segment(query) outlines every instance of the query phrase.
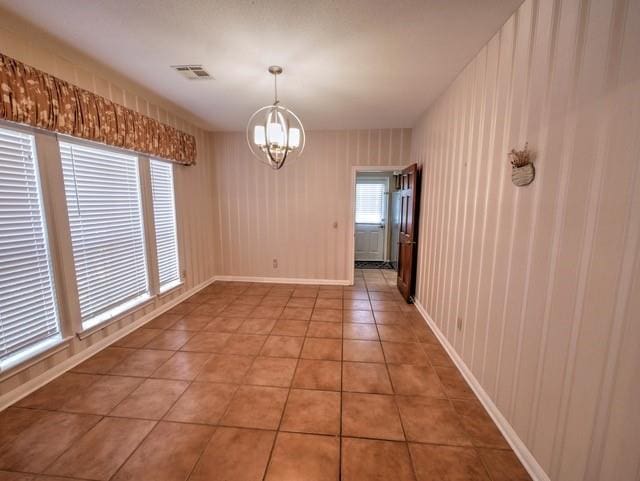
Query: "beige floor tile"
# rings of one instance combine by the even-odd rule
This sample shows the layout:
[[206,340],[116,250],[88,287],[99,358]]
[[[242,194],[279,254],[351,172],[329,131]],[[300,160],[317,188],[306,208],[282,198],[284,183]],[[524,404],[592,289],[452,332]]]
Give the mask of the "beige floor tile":
[[156,336],[148,343],[144,347],[147,349],[153,349],[176,350],[180,349],[194,334],[193,332],[181,330],[166,330],[157,336]]
[[395,394],[427,396],[445,397],[444,391],[437,375],[431,366],[420,366],[404,364],[388,364],[388,369]]
[[177,352],[163,364],[150,376],[156,378],[184,380],[189,381],[195,379],[207,361],[211,358],[212,354],[199,352]]
[[230,339],[232,335],[231,333],[215,332],[203,331],[195,333],[181,348],[181,351],[197,352],[220,353]]
[[492,481],[531,481],[531,478],[514,453],[510,450],[483,449],[478,450],[483,461],[491,477]]
[[288,394],[288,390],[283,388],[256,386],[240,386],[234,395],[226,412],[221,421],[221,424],[228,426],[262,429],[277,429],[279,425],[281,417]]
[[286,431],[320,434],[339,434],[340,430],[341,397],[340,393],[331,391],[308,390],[292,389],[289,394],[280,429]]
[[147,379],[136,389],[111,411],[110,416],[143,419],[161,419],[189,385],[188,381],[156,379]]
[[468,481],[490,481],[484,466],[478,454],[474,448],[454,447],[411,443],[409,447],[418,481],[440,481],[445,480]]
[[343,319],[343,311],[338,309],[318,308],[314,308],[311,319],[313,321],[320,322],[324,322],[341,323]]
[[286,433],[280,432],[277,437],[272,456],[264,481],[291,481],[295,480],[316,481],[337,481],[339,477],[340,465],[340,443],[339,438],[306,434]]
[[435,370],[440,380],[446,394],[449,398],[464,399],[476,399],[475,395],[456,367],[449,367],[435,366]]
[[301,359],[298,364],[292,385],[292,387],[304,389],[313,389],[339,391],[341,388],[341,363],[336,361],[312,360]]
[[[54,412],[47,412],[32,410],[8,410],[8,416],[17,417],[19,421],[28,421],[21,415],[26,414],[33,419],[29,422],[10,423],[0,418],[3,422],[1,428],[3,432],[0,442],[0,469],[40,473],[83,435],[97,424],[100,420],[100,416],[81,414],[73,414]],[[20,430],[9,435],[5,430],[12,427],[8,424]]]
[[342,357],[342,342],[338,339],[316,338],[309,338],[308,336],[304,343],[301,355],[301,358],[308,359],[333,360],[340,361]]
[[411,396],[398,396],[396,399],[405,433],[409,441],[460,446],[471,446],[471,441],[462,425],[460,418],[454,409],[449,400],[436,398]]
[[429,359],[423,349],[422,345],[418,343],[390,342],[383,342],[382,345],[387,363],[394,364],[409,364],[421,366],[430,366]]
[[244,321],[244,319],[240,318],[231,318],[217,317],[211,321],[205,326],[203,330],[213,332],[232,333],[237,331]]
[[374,394],[346,393],[342,393],[342,434],[346,436],[404,441],[404,433],[396,405],[393,396]]
[[314,321],[312,320],[309,325],[306,335],[308,337],[319,338],[323,338],[342,339],[342,323],[319,321]]
[[254,356],[258,354],[266,340],[267,336],[263,335],[237,334],[232,334],[221,352],[226,354],[249,355]]
[[509,449],[509,446],[499,430],[478,400],[452,400],[453,405],[460,418],[464,428],[471,438],[475,446],[489,448],[494,448]]
[[304,340],[304,337],[279,336],[271,335],[266,340],[260,352],[261,356],[273,357],[298,358],[300,354]]
[[272,431],[220,427],[216,430],[189,479],[191,481],[262,481],[270,456],[276,433]]
[[62,407],[63,411],[71,412],[106,415],[111,411],[143,382],[143,378],[133,377],[111,376],[102,376],[99,380],[92,384],[90,389],[83,390],[77,394],[70,393],[68,400]]
[[350,481],[392,480],[397,481],[415,481],[415,478],[408,449],[406,443],[401,442],[350,438],[346,437],[342,442],[342,456],[341,481]]
[[22,407],[37,408],[51,410],[59,410],[69,398],[69,393],[78,393],[83,392],[94,383],[102,378],[102,376],[92,374],[70,373],[65,373],[37,390],[16,403],[15,406]]
[[379,341],[349,340],[345,339],[343,342],[343,357],[344,361],[365,362],[371,362],[382,363],[385,361],[382,348]]
[[245,384],[282,387],[288,387],[291,383],[297,364],[297,359],[289,358],[261,357],[257,357],[254,361],[244,380]]
[[195,380],[199,381],[237,383],[241,382],[251,366],[254,358],[250,356],[230,355],[222,354],[214,354],[205,364]]
[[102,374],[108,373],[114,366],[120,362],[127,356],[132,353],[131,349],[115,347],[107,347],[72,369],[71,372]]
[[342,387],[343,391],[370,393],[391,394],[393,391],[389,378],[385,364],[379,363],[351,362],[344,362],[342,368]]
[[116,481],[126,481],[148,479],[156,481],[179,481],[186,480],[192,470],[213,433],[214,428],[200,425],[161,422],[153,430],[112,479]]
[[112,418],[104,418],[99,423],[83,436],[52,465],[46,470],[47,474],[74,477],[104,481],[110,479],[155,425],[155,421]]
[[232,384],[195,382],[190,385],[165,416],[164,420],[189,423],[217,424],[224,414],[234,394],[238,388],[238,385]]
[[126,376],[131,376],[148,377],[161,365],[169,359],[174,353],[174,351],[140,349],[135,351],[125,358],[110,371],[111,374]]
[[343,323],[343,335],[344,339],[367,340],[379,341],[378,331],[375,324],[355,323]]

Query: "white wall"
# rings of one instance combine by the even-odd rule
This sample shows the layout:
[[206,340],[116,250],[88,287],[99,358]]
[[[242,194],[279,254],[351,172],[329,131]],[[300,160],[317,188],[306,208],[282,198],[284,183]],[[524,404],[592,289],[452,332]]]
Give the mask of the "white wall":
[[[527,0],[422,118],[413,133],[412,159],[423,164],[423,191],[417,297],[552,480],[640,480],[640,322],[640,5],[637,0]],[[519,189],[511,183],[507,153],[512,147],[521,148],[527,140],[536,154],[537,177],[532,185]],[[456,331],[456,317],[463,317],[463,332]]]
[[[279,171],[273,171],[252,157],[246,145],[244,133],[212,133],[217,184],[216,189],[219,223],[216,251],[219,252],[217,270],[219,274],[229,276],[295,278],[301,279],[346,281],[353,270],[347,264],[349,255],[347,251],[351,203],[352,165],[405,165],[409,163],[411,129],[389,129],[383,130],[340,131],[312,131],[308,133],[304,156]],[[278,268],[274,269],[271,261],[278,258]]]

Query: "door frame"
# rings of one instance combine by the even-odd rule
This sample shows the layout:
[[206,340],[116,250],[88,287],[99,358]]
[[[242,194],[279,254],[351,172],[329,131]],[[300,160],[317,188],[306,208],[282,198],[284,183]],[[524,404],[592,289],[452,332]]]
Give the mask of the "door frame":
[[352,166],[350,186],[350,203],[349,222],[347,228],[348,256],[346,256],[347,262],[347,278],[350,284],[354,283],[355,248],[355,211],[356,205],[355,201],[356,191],[356,177],[359,172],[390,172],[403,170],[408,165],[359,165]]
[[[390,208],[390,197],[389,197],[391,186],[389,177],[381,176],[388,174],[387,170],[382,172],[374,172],[382,174],[380,177],[369,177],[364,180],[370,183],[379,183],[383,182],[386,187],[384,201],[385,212],[384,221],[383,236],[382,257],[381,262],[387,261],[386,256],[389,246],[389,242],[390,226],[388,216]],[[357,187],[358,177],[356,174],[356,189]],[[354,219],[354,230],[356,225],[357,225]],[[363,225],[376,225],[374,224],[360,224]],[[355,245],[354,247],[354,253],[355,251]]]

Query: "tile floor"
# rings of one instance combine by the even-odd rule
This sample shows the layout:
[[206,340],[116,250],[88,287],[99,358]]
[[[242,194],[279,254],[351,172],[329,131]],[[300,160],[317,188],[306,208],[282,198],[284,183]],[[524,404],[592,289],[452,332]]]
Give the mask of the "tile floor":
[[517,481],[530,479],[501,435],[413,306],[404,303],[395,289],[393,271],[358,270],[354,287],[215,283],[17,403],[0,414],[0,481],[57,480],[286,481],[457,480]]

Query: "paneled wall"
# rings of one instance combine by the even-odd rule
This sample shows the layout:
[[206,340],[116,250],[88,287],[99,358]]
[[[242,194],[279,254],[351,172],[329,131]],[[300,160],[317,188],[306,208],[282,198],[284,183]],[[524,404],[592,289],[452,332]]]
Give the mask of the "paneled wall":
[[[352,167],[358,165],[405,165],[409,163],[411,129],[391,129],[385,130],[333,131],[312,131],[308,133],[305,153],[302,157],[279,171],[274,171],[253,158],[246,145],[244,133],[212,133],[217,185],[216,189],[218,210],[217,272],[222,275],[344,281],[349,278],[351,267],[347,266],[348,224],[350,220]],[[273,259],[277,259],[279,267],[273,268]]]
[[[32,29],[18,20],[2,14],[0,18],[0,51],[21,61],[102,95],[126,106],[195,135],[198,149],[198,165],[191,167],[176,166],[174,173],[179,242],[181,247],[182,269],[187,272],[184,285],[132,314],[82,340],[74,338],[67,348],[25,369],[0,375],[0,397],[21,386],[69,358],[109,336],[138,319],[157,310],[183,293],[213,278],[215,249],[212,249],[215,227],[212,221],[214,217],[214,172],[211,160],[210,140],[203,130],[195,126],[197,121],[179,109],[129,81],[83,57],[75,51]],[[44,156],[51,156],[55,162],[56,152],[39,152]],[[48,142],[49,146],[55,150],[55,142]]]
[[[418,299],[552,480],[632,481],[640,479],[640,242],[640,2],[633,0],[527,0],[425,114],[413,132],[412,159],[424,166],[418,285]],[[529,187],[517,188],[511,182],[507,153],[512,147],[522,148],[526,141],[535,153],[536,180]],[[462,318],[462,331],[456,328],[457,317]]]

